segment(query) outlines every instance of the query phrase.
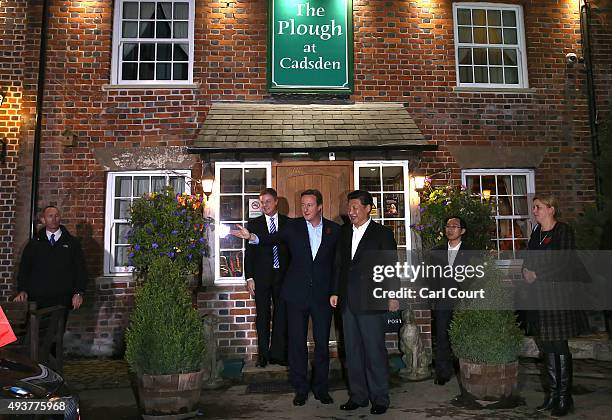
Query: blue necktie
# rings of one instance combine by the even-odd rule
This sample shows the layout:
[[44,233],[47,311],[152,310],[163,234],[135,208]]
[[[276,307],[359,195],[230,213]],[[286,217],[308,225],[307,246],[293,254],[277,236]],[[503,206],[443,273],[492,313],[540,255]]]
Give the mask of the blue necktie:
[[[280,267],[279,260],[279,255],[278,248],[275,244],[272,249],[273,255],[273,268],[278,268]],[[271,217],[270,220],[269,233],[272,234],[276,233],[276,228],[273,217],[272,219]]]
[[54,246],[56,242],[55,238],[55,234],[51,234],[49,241],[50,241],[51,246]]

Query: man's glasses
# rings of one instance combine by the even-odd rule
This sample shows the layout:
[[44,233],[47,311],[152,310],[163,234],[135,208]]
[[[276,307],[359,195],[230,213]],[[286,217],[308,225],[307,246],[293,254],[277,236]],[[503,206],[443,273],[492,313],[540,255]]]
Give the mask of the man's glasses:
[[459,225],[446,225],[445,228],[450,229],[459,229],[462,227]]

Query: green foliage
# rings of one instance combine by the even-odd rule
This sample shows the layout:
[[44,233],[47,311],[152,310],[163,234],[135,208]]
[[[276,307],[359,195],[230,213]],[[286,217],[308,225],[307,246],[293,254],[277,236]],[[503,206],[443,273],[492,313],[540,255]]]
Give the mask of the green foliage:
[[444,220],[451,215],[459,216],[467,223],[467,231],[462,240],[467,245],[473,249],[483,250],[491,247],[490,232],[495,229],[495,222],[493,218],[494,208],[491,200],[484,200],[468,191],[451,186],[432,188],[421,197],[421,203],[419,207],[421,214],[420,222],[410,226],[420,236],[424,250],[429,250],[442,241],[444,237]]
[[141,198],[135,200],[130,210],[130,221],[132,228],[128,236],[131,245],[129,253],[129,265],[134,266],[137,271],[146,272],[150,265],[162,255],[173,259],[183,272],[197,272],[201,257],[208,254],[208,244],[206,236],[206,232],[211,220],[203,215],[203,199],[200,195],[176,194],[169,186],[164,192],[146,194]]
[[453,351],[457,357],[477,363],[500,364],[506,363],[516,360],[520,351],[523,335],[516,321],[516,316],[513,311],[485,309],[493,307],[506,308],[511,307],[512,291],[504,286],[503,273],[497,268],[494,260],[488,260],[485,265],[485,275],[482,279],[475,278],[469,286],[470,290],[485,290],[486,299],[467,299],[459,303],[455,310],[449,331],[450,338]]
[[135,306],[130,325],[126,333],[126,358],[132,370],[138,374],[150,374],[157,375],[194,372],[202,369],[205,347],[203,326],[196,309],[192,307],[191,295],[186,285],[183,273],[179,264],[167,257],[157,256],[152,262],[147,273],[147,280],[142,287],[137,290]]

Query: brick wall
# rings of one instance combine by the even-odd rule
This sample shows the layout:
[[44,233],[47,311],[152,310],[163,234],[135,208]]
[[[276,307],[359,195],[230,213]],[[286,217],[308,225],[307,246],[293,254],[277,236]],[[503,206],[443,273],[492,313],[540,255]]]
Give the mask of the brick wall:
[[[269,99],[266,89],[267,0],[196,2],[194,87],[176,89],[131,89],[110,87],[113,1],[73,2],[50,0],[49,40],[41,164],[40,205],[52,203],[61,207],[67,227],[83,239],[91,280],[84,309],[73,316],[68,329],[75,339],[70,346],[76,352],[83,341],[82,351],[88,351],[95,341],[100,348],[119,335],[126,322],[132,291],[123,279],[102,278],[104,216],[105,170],[94,154],[96,149],[118,149],[135,152],[146,146],[182,146],[191,144],[202,125],[211,102],[224,100],[257,101]],[[457,92],[456,88],[451,1],[397,2],[378,0],[354,0],[355,101],[403,101],[425,136],[440,146],[439,151],[424,153],[421,164],[428,172],[450,167],[456,183],[461,171],[446,147],[450,145],[539,145],[549,147],[542,164],[536,171],[536,189],[558,194],[570,221],[594,197],[583,65],[567,66],[564,54],[580,51],[578,2],[543,0],[519,1],[525,8],[530,90],[515,93]],[[0,110],[0,126],[10,142],[9,159],[0,169],[3,182],[0,191],[0,290],[5,299],[12,291],[15,264],[28,235],[29,188],[40,17],[41,0],[26,2],[11,0],[0,3],[3,58],[0,83],[11,86],[11,110],[5,104]],[[596,55],[600,105],[609,109],[610,56],[610,30],[599,10],[593,32]],[[245,337],[224,338],[252,352],[252,342],[254,330],[248,314],[226,315],[246,318],[235,332],[245,331]],[[77,135],[75,147],[62,147],[61,133],[68,128]],[[252,302],[245,301],[245,307],[235,306],[228,311],[252,311]],[[20,119],[11,119],[10,112],[20,113]],[[23,54],[14,54],[15,48],[24,48]],[[239,293],[234,287],[224,293]],[[111,312],[121,316],[108,318]]]

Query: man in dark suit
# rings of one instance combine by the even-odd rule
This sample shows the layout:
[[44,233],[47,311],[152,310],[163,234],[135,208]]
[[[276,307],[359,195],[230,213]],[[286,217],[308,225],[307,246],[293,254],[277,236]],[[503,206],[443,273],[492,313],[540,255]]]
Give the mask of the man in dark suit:
[[[340,231],[339,225],[322,217],[322,195],[317,189],[305,190],[301,195],[301,206],[303,217],[290,220],[285,228],[274,234],[263,233],[260,237],[239,226],[237,230],[231,232],[234,236],[249,239],[250,243],[272,244],[285,243],[289,249],[291,260],[282,287],[281,296],[287,304],[288,324],[288,347],[290,380],[296,392],[293,404],[297,406],[305,405],[310,387],[316,399],[325,404],[330,404],[334,402],[329,393],[328,381],[329,365],[329,337],[332,315],[329,299],[333,285],[335,252],[336,244]],[[312,321],[313,336],[315,343],[314,358],[311,388],[307,381],[308,360],[307,339],[309,317]]]
[[[256,325],[258,341],[258,355],[257,366],[264,367],[269,363],[287,365],[287,324],[286,305],[280,297],[280,291],[289,260],[288,250],[284,244],[260,246],[246,244],[244,265],[247,289],[254,298],[256,306]],[[247,229],[257,235],[272,234],[285,228],[289,217],[277,213],[278,199],[277,192],[272,188],[267,188],[260,193],[259,197],[264,214],[248,222]],[[271,301],[273,305],[272,318],[272,332],[270,341]]]
[[[443,385],[449,381],[454,371],[448,330],[452,319],[454,300],[447,297],[436,300],[433,313],[435,324],[436,350],[435,365],[435,377],[434,382],[438,385]],[[470,254],[466,245],[461,241],[467,230],[467,225],[461,217],[452,215],[446,219],[444,225],[447,242],[432,249],[432,265],[440,265],[443,269],[448,266],[469,265]],[[434,289],[440,290],[460,287],[460,283],[453,278],[439,277],[435,279]]]
[[[399,310],[399,303],[396,299],[374,298],[374,289],[384,285],[373,281],[374,265],[395,266],[397,259],[397,246],[392,231],[371,219],[370,214],[373,204],[372,195],[366,191],[357,190],[348,194],[348,214],[352,224],[343,225],[337,249],[337,263],[339,270],[335,283],[334,292],[330,299],[331,306],[336,307],[339,303],[341,307],[350,399],[339,408],[343,410],[352,410],[372,404],[370,412],[374,414],[384,414],[389,406],[389,384],[388,357],[385,342],[385,321],[384,314],[387,310],[394,311]],[[391,278],[381,289],[387,290],[399,287],[397,281]]]

